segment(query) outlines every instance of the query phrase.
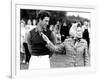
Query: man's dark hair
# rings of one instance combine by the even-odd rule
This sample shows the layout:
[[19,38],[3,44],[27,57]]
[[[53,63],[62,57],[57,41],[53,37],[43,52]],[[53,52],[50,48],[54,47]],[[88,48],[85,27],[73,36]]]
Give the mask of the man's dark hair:
[[40,11],[37,17],[37,20],[39,23],[39,19],[43,20],[45,16],[46,17],[50,17],[50,13],[45,11],[41,11],[41,13]]

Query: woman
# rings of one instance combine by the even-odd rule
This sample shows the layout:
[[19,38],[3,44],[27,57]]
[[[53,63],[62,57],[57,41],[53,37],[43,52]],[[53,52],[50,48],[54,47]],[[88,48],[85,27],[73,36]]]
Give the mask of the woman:
[[[43,39],[47,42],[47,45],[46,45],[51,51],[61,53],[59,52],[66,51],[66,59],[62,61],[65,63],[62,67],[71,67],[84,66],[88,66],[89,64],[89,52],[87,52],[87,42],[83,39],[82,38],[82,28],[81,27],[77,27],[76,30],[73,31],[72,32],[70,31],[70,35],[71,35],[69,38],[65,39],[66,40],[62,43],[58,45],[53,45],[49,40],[44,34],[42,35]],[[74,32],[76,33],[74,34],[75,33],[71,33]],[[60,64],[59,68],[61,66]],[[75,35],[72,35],[73,34]]]

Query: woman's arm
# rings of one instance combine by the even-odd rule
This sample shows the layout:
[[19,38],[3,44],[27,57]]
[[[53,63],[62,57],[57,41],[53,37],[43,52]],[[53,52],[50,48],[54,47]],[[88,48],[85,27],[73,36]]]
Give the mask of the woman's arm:
[[51,41],[47,43],[46,46],[49,50],[53,52],[57,52],[60,53],[64,51],[64,43],[58,44],[60,45],[54,45]]
[[50,51],[55,52],[62,52],[64,48],[64,43],[62,43],[58,45],[54,45],[49,39],[46,35],[42,34],[42,36],[45,42],[46,41],[47,42],[46,46]]

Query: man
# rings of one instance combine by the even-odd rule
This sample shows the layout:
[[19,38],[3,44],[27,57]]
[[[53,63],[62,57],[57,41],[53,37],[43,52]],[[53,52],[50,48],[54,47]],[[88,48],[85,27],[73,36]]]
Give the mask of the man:
[[88,22],[86,21],[84,21],[84,25],[82,26],[83,30],[83,40],[84,38],[87,42],[88,46],[89,49],[90,41],[89,29]]
[[46,28],[49,23],[50,17],[49,13],[48,13],[44,11],[39,13],[37,18],[38,22],[36,28],[33,29],[29,32],[27,40],[28,40],[28,46],[31,54],[31,58],[29,64],[29,69],[45,68],[50,68],[50,65],[49,58],[51,54],[51,53],[47,47],[46,48],[46,43],[43,39],[41,35],[42,33],[43,32],[52,42],[53,38],[51,32],[51,31]]
[[61,32],[61,41],[63,42],[66,38],[67,37],[69,36],[69,28],[66,22],[64,22],[61,27],[60,34]]

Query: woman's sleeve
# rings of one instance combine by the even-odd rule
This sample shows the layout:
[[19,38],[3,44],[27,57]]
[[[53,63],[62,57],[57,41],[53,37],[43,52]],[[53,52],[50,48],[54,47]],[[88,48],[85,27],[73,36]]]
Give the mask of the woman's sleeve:
[[60,45],[55,45],[50,41],[50,42],[46,44],[48,45],[46,45],[49,50],[53,52],[59,52],[59,53],[63,51],[64,49],[64,43],[58,44]]

